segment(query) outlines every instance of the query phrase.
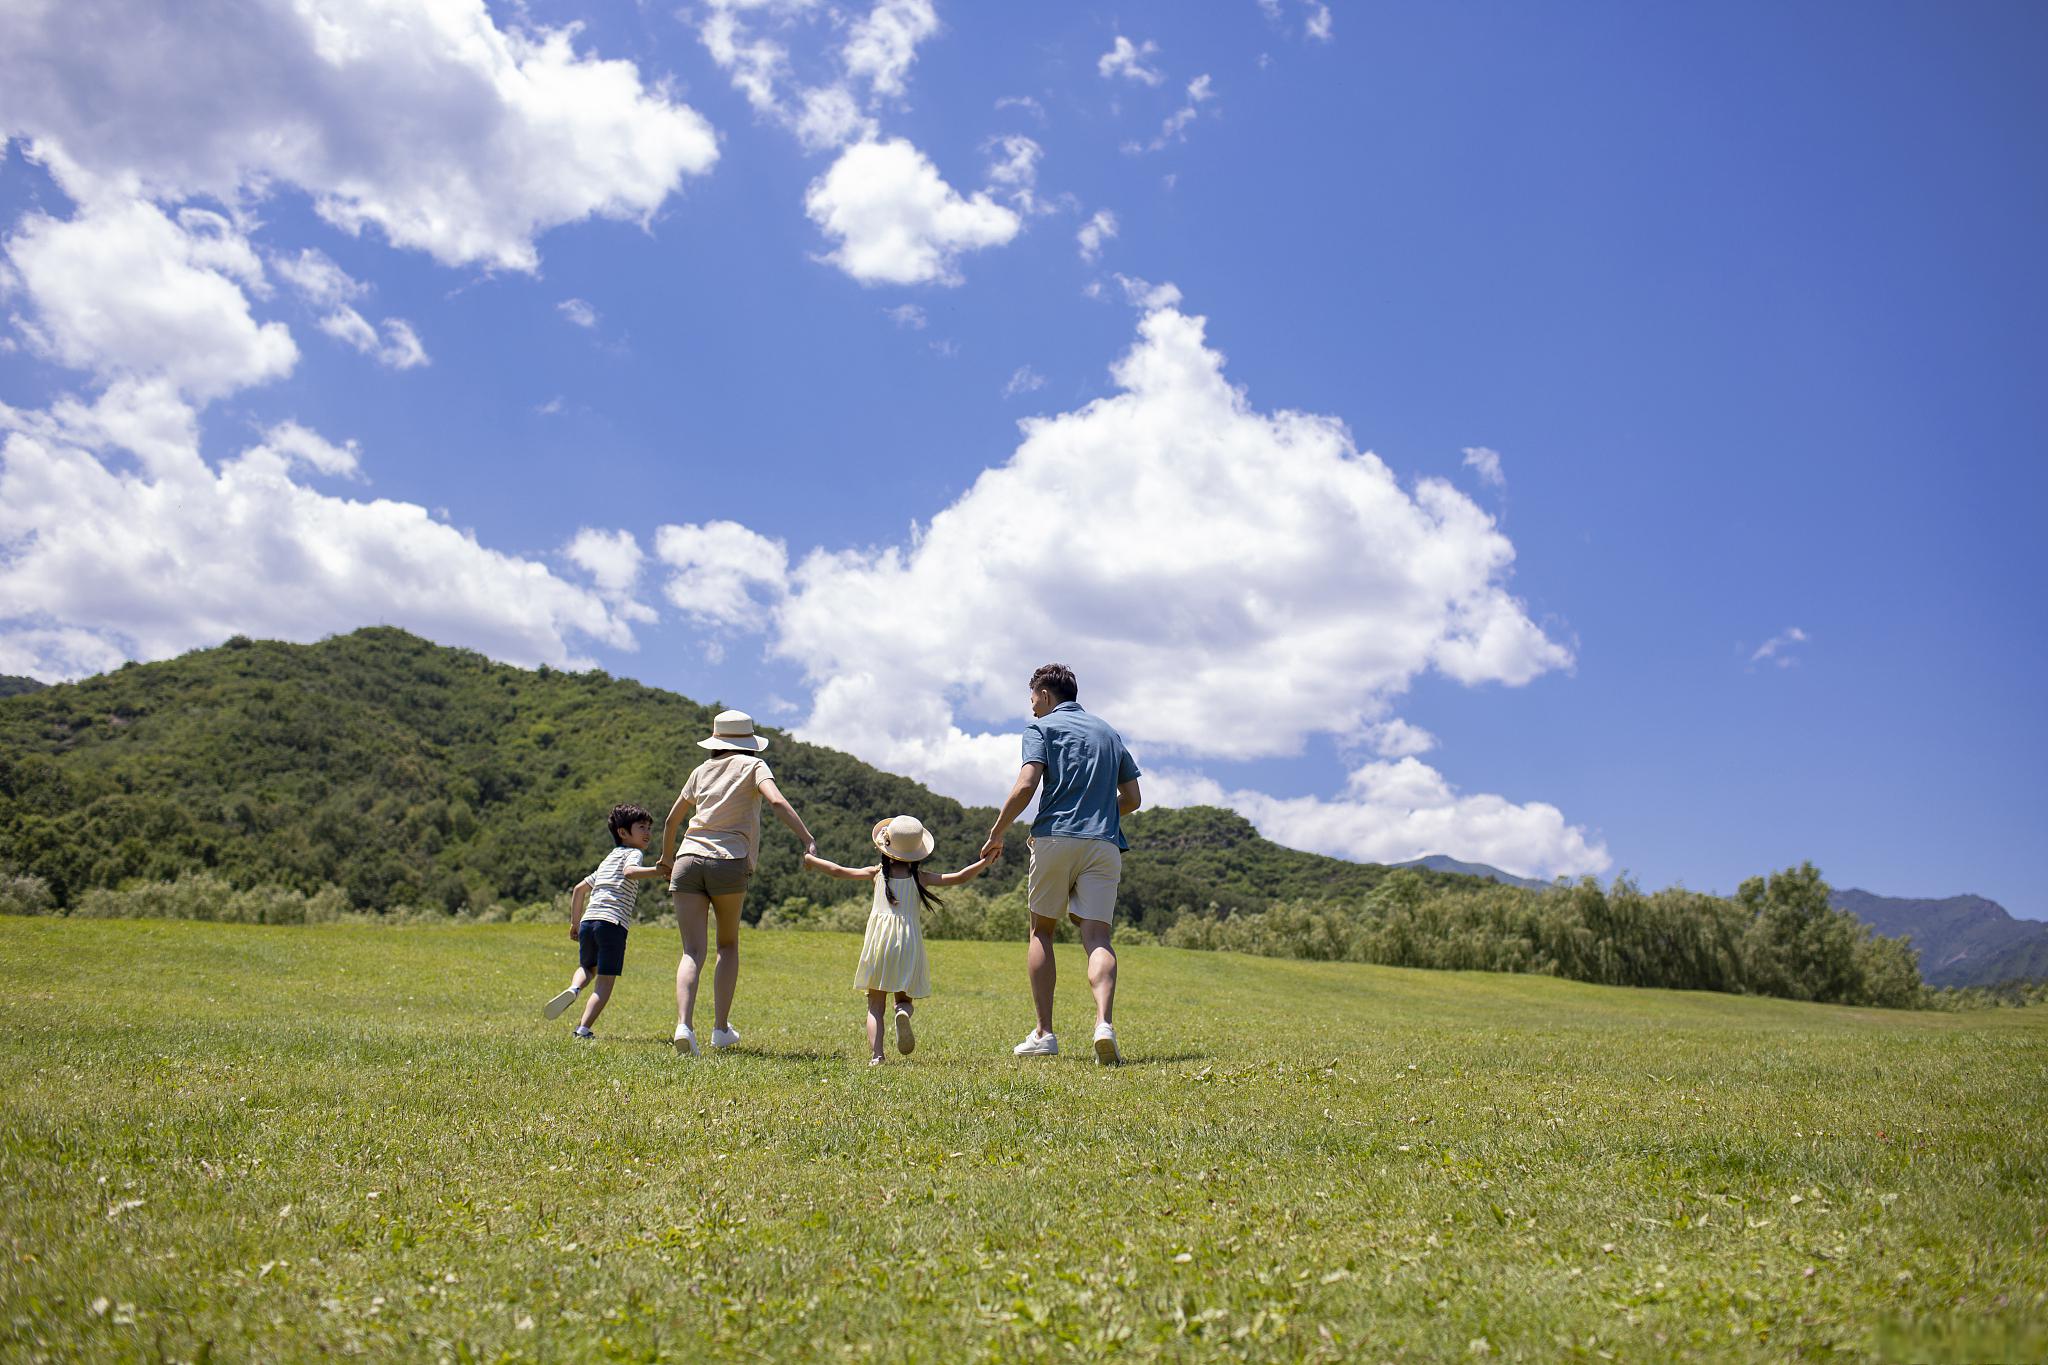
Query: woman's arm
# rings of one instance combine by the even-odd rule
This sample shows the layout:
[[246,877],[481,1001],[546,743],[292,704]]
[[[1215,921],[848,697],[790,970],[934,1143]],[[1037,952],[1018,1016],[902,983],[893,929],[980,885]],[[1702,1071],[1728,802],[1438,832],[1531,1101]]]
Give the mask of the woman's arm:
[[920,873],[920,881],[924,886],[942,888],[964,884],[976,878],[993,863],[994,858],[984,857],[955,872],[948,874]]
[[781,821],[799,838],[807,855],[815,855],[816,843],[799,815],[780,791],[773,778],[760,783],[759,790],[762,798]]
[[861,868],[852,868],[837,864],[811,853],[806,853],[801,860],[804,867],[837,878],[847,880],[871,880],[880,870],[879,864]]
[[679,832],[694,801],[687,795],[680,792],[665,822],[661,853],[656,867],[667,867],[673,864]]

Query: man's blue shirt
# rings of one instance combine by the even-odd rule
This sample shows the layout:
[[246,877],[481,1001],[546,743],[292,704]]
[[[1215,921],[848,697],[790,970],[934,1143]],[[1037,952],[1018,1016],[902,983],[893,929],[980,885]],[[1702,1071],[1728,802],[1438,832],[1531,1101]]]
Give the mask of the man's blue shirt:
[[1044,765],[1038,810],[1031,829],[1034,835],[1100,839],[1112,842],[1121,850],[1129,847],[1122,833],[1118,797],[1118,786],[1141,775],[1117,731],[1070,700],[1029,724],[1022,737],[1022,761]]

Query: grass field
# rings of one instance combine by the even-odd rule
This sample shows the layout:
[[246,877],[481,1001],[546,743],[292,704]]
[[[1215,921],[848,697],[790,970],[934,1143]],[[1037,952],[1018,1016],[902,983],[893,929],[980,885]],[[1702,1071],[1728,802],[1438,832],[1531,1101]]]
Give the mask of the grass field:
[[2048,1350],[2048,1010],[1906,1015],[1519,978],[1281,962],[1151,948],[1123,953],[1122,1069],[1092,1064],[1078,951],[1063,946],[1061,1028],[1078,1055],[1020,1063],[1007,1050],[1028,1026],[1020,946],[939,942],[916,1058],[866,1069],[849,936],[753,932],[745,939],[736,1054],[687,1062],[671,1054],[673,934],[642,929],[595,1047],[537,1017],[574,953],[560,929],[262,928],[52,920],[0,920],[4,1121],[0,1358],[306,1360],[325,1354],[454,1360],[1258,1358],[1300,1359],[2037,1358]]

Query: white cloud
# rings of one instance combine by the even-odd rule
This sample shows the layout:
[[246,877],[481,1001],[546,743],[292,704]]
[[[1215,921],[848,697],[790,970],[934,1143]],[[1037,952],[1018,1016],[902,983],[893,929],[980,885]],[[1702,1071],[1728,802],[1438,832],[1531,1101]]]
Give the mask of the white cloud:
[[1115,238],[1118,234],[1118,220],[1112,211],[1104,209],[1096,212],[1077,232],[1080,258],[1084,262],[1092,264],[1098,259],[1104,241]]
[[586,527],[580,529],[564,548],[565,557],[589,574],[599,591],[623,619],[651,623],[659,618],[654,610],[633,599],[645,556],[632,532],[626,530],[604,531]]
[[321,319],[318,324],[321,330],[389,368],[404,370],[431,363],[411,324],[402,319],[390,318],[383,320],[383,337],[354,308],[344,305]]
[[1005,398],[1013,397],[1019,394],[1033,392],[1043,388],[1047,380],[1028,364],[1018,368],[1005,384],[1002,392]]
[[885,314],[900,328],[915,330],[924,330],[928,324],[928,320],[923,309],[917,305],[908,303],[884,309]]
[[[330,497],[295,481],[296,465],[336,474],[352,471],[357,453],[288,422],[216,469],[203,460],[195,441],[196,415],[159,382],[116,384],[90,408],[67,400],[40,414],[0,408],[0,656],[41,678],[68,677],[106,667],[115,658],[161,659],[238,633],[305,641],[381,620],[517,663],[583,664],[569,642],[576,636],[630,650],[634,643],[628,619],[596,593],[571,585],[537,562],[491,550],[410,503]],[[121,469],[123,448],[144,462],[140,474]]]
[[1463,466],[1474,469],[1482,483],[1498,488],[1504,488],[1506,482],[1499,453],[1487,447],[1468,447],[1463,449]]
[[596,327],[599,320],[596,310],[587,302],[579,298],[570,298],[560,302],[556,307],[564,318],[576,326],[587,329]]
[[188,393],[210,397],[284,375],[292,369],[299,353],[284,324],[256,322],[243,284],[261,278],[261,265],[248,243],[212,214],[181,226],[154,205],[137,200],[104,199],[84,205],[69,221],[30,212],[5,248],[34,314],[22,330],[37,350],[60,364],[91,372],[106,381],[123,376],[162,378]]
[[1050,212],[1053,206],[1040,204],[1035,195],[1038,164],[1044,154],[1041,146],[1031,138],[1020,135],[1007,135],[987,143],[984,150],[1000,150],[1001,159],[992,162],[988,175],[989,186],[1004,194],[1023,213]]
[[733,521],[714,521],[706,524],[666,525],[656,530],[655,555],[672,570],[663,590],[670,601],[692,617],[709,624],[738,629],[759,628],[772,604],[786,592],[788,565],[786,547]]
[[1781,668],[1791,667],[1797,663],[1797,657],[1791,653],[1793,646],[1807,642],[1810,636],[1801,628],[1793,626],[1768,640],[1758,647],[1750,657],[1751,667],[1762,662],[1770,662]]
[[377,0],[325,0],[322,4],[158,7],[145,21],[123,0],[68,0],[0,9],[0,132],[26,137],[110,194],[173,201],[203,196],[240,204],[281,183],[304,187],[324,219],[354,234],[373,226],[399,246],[421,249],[443,262],[532,270],[538,233],[593,216],[645,221],[689,175],[706,173],[717,158],[716,135],[695,111],[642,80],[633,63],[578,54],[575,28],[498,28],[482,0],[393,5]]
[[1309,7],[1310,13],[1305,22],[1305,31],[1310,38],[1320,42],[1327,43],[1333,40],[1333,15],[1327,4],[1316,3],[1310,0]]
[[1156,87],[1164,81],[1163,73],[1155,67],[1146,65],[1146,59],[1156,55],[1159,49],[1155,42],[1148,40],[1136,46],[1126,37],[1118,35],[1111,50],[1098,58],[1098,74],[1104,78],[1123,77]]
[[1008,108],[1018,108],[1029,114],[1042,125],[1048,121],[1046,111],[1040,102],[1031,96],[1005,96],[997,99],[993,107],[999,112]]
[[271,267],[303,297],[317,306],[333,308],[367,292],[367,287],[351,277],[323,252],[307,247],[294,256],[278,253],[271,257]]
[[842,52],[848,74],[867,81],[875,94],[897,96],[904,92],[904,78],[915,59],[917,45],[938,30],[938,21],[930,0],[879,0],[869,14],[854,24]]
[[1369,726],[1362,736],[1380,757],[1394,759],[1410,758],[1427,752],[1437,746],[1436,737],[1427,731],[1399,718],[1393,718]]
[[[1167,796],[1176,771],[1183,790],[1236,805],[1284,840],[1371,857],[1390,847],[1482,857],[1522,869],[1581,870],[1606,856],[1550,808],[1452,792],[1412,758],[1426,736],[1388,716],[1389,704],[1430,668],[1462,681],[1519,685],[1572,660],[1534,625],[1506,586],[1514,550],[1485,511],[1440,479],[1404,486],[1333,417],[1253,409],[1170,286],[1124,281],[1147,308],[1137,342],[1113,369],[1117,391],[1076,411],[1024,421],[1017,451],[900,544],[806,554],[791,572],[784,547],[728,524],[729,550],[694,542],[675,556],[691,580],[720,567],[733,578],[670,595],[721,626],[757,625],[773,654],[798,663],[814,693],[799,732],[973,801],[993,801],[1015,771],[1023,681],[1037,664],[1060,658],[1080,671],[1084,703],[1120,725]],[[1394,763],[1366,763],[1336,799],[1299,801],[1203,787],[1191,763],[1293,754],[1315,736],[1369,741]],[[876,619],[914,603],[917,631],[876,631]]]
[[843,84],[809,88],[801,93],[799,109],[788,121],[804,150],[812,152],[827,150],[853,142],[872,139],[879,133],[879,123],[865,112],[851,90]]
[[863,284],[960,283],[955,260],[962,252],[1006,244],[1022,228],[1019,215],[980,192],[963,198],[944,181],[928,159],[907,140],[893,139],[882,142],[863,142],[850,147],[807,189],[805,207],[814,224],[840,244],[824,258]]
[[1215,97],[1211,76],[1205,73],[1193,79],[1186,88],[1187,103],[1164,120],[1159,135],[1147,143],[1128,141],[1123,144],[1122,150],[1129,154],[1160,151],[1175,142],[1185,141],[1187,128],[1201,115],[1199,106]]

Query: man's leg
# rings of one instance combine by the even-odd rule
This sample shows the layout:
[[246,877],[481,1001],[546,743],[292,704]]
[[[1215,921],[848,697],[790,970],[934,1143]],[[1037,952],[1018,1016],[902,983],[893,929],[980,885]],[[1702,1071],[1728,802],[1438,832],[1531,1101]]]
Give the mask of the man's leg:
[[1117,960],[1111,944],[1111,924],[1086,919],[1077,921],[1080,939],[1086,954],[1088,977],[1097,1006],[1099,1024],[1112,1024],[1117,977]]
[[729,1016],[736,989],[740,962],[738,941],[744,895],[742,891],[710,897],[710,905],[716,916],[718,953],[714,976],[714,1029],[723,1030],[729,1026]]
[[1053,1033],[1053,1008],[1057,971],[1053,948],[1058,926],[1058,921],[1033,914],[1031,918],[1031,926],[1027,952],[1027,971],[1037,1017],[1037,1028],[1042,1033]]
[[693,1015],[699,980],[707,944],[707,923],[710,899],[701,893],[677,892],[673,898],[682,941],[682,954],[677,968],[676,987],[679,1027],[693,1027]]

